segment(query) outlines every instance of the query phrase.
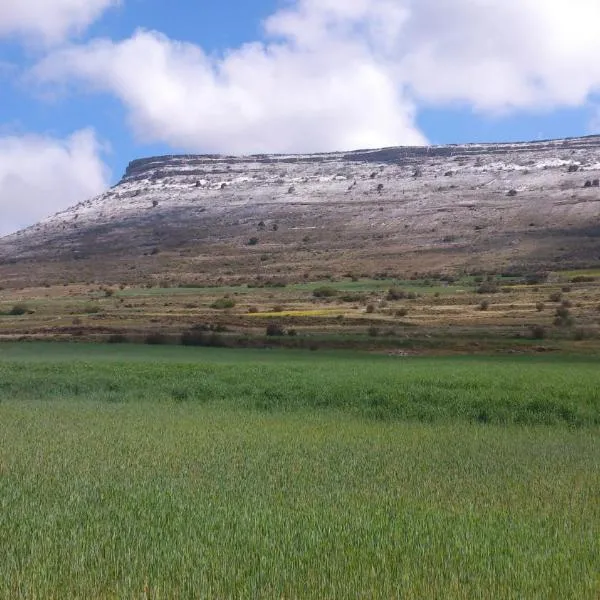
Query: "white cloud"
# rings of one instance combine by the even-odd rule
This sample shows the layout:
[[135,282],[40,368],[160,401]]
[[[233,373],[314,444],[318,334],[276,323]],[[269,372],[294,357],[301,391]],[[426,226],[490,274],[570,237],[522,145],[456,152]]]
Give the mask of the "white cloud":
[[120,0],[0,0],[0,37],[16,35],[23,36],[38,43],[50,44],[60,42],[73,33],[81,33],[107,9],[119,3]]
[[[119,97],[128,108],[131,122],[139,137],[146,141],[163,141],[173,146],[191,151],[230,152],[272,152],[333,150],[401,144],[418,144],[427,141],[415,125],[413,103],[403,93],[389,68],[374,55],[369,40],[354,34],[370,4],[386,6],[393,4],[386,0],[361,1],[352,9],[352,1],[345,4],[339,29],[335,9],[342,4],[329,0],[317,3],[320,23],[309,6],[307,19],[314,19],[312,38],[302,39],[295,34],[301,26],[309,36],[309,29],[292,21],[305,18],[301,14],[281,12],[267,22],[267,30],[272,39],[270,44],[252,43],[230,51],[220,58],[210,57],[198,46],[176,42],[156,32],[139,31],[131,38],[119,43],[103,40],[62,50],[52,55],[38,66],[35,74],[44,81],[68,80],[74,76],[97,89],[110,91]],[[373,20],[368,38],[383,25],[378,18]],[[332,29],[330,36],[318,28]],[[329,4],[333,12],[331,17],[326,9]]]
[[503,111],[519,109],[549,109],[559,106],[579,106],[600,86],[600,38],[597,34],[597,24],[600,20],[600,3],[596,0],[459,0],[450,3],[439,0],[420,0],[413,6],[410,19],[397,45],[398,67],[418,98],[434,103],[463,101],[482,111]]
[[92,130],[80,130],[64,140],[33,135],[0,137],[0,236],[34,223],[50,214],[105,191],[108,185],[109,173],[101,158],[102,149]]
[[600,20],[599,0],[299,0],[271,16],[264,25],[268,43],[252,43],[229,51],[222,57],[210,57],[197,45],[178,43],[159,33],[140,31],[124,42],[101,40],[60,50],[39,64],[34,74],[44,82],[82,81],[90,87],[116,95],[126,105],[134,130],[144,140],[161,141],[185,150],[230,152],[327,150],[425,142],[415,122],[416,108],[424,104],[443,105],[460,102],[480,111],[495,112],[550,110],[554,107],[583,105],[600,87],[600,38],[595,31]]

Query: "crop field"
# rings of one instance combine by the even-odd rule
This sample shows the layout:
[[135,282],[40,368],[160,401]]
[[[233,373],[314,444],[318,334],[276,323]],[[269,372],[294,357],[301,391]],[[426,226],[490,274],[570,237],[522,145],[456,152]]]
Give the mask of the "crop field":
[[545,356],[411,358],[363,353],[212,349],[172,346],[4,343],[0,351],[0,598],[597,598],[600,594],[600,375],[597,358]]

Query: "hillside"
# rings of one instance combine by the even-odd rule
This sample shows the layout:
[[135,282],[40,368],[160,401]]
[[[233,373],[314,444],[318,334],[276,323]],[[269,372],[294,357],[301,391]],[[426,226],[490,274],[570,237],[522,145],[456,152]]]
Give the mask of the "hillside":
[[565,140],[512,144],[470,145],[386,149],[312,155],[208,156],[167,156],[132,161],[120,183],[105,193],[51,217],[30,228],[0,239],[0,279],[5,287],[17,287],[29,283],[99,282],[104,283],[140,283],[166,280],[173,284],[209,283],[218,279],[230,283],[276,278],[296,281],[350,273],[373,277],[383,274],[393,277],[456,271],[529,271],[592,267],[600,258],[600,136]]

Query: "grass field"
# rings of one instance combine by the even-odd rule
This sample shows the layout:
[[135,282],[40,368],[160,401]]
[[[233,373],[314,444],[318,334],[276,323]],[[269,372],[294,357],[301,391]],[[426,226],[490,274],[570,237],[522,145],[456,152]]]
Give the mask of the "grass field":
[[71,344],[1,344],[0,357],[0,598],[597,598],[600,593],[600,371],[596,359],[571,357],[445,358],[405,358],[359,354]]
[[402,349],[420,354],[442,352],[493,354],[517,351],[535,353],[541,351],[597,355],[600,350],[600,282],[586,270],[541,275],[539,285],[528,277],[482,276],[464,276],[452,281],[437,279],[376,279],[351,276],[302,283],[282,280],[249,281],[240,285],[194,287],[184,284],[150,281],[145,286],[82,284],[16,289],[0,289],[0,340],[26,340],[107,342],[113,340],[140,343],[147,339],[160,337],[167,343],[192,342],[197,345],[216,345],[247,348],[276,345],[280,347],[369,350],[377,348]]

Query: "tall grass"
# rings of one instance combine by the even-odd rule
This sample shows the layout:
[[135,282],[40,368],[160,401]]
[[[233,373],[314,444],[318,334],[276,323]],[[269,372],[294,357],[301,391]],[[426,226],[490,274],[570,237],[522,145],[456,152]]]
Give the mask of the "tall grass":
[[356,416],[385,420],[405,420],[427,422],[472,422],[506,424],[561,424],[579,427],[600,425],[600,371],[596,360],[522,357],[499,359],[470,358],[422,359],[331,353],[208,350],[196,348],[95,347],[91,346],[34,344],[20,347],[5,348],[0,357],[0,395],[17,399],[87,399],[117,402],[183,400],[232,408],[285,412],[321,409],[340,410]]
[[[404,360],[335,354],[236,352],[175,348],[30,346],[1,349],[0,358],[0,597],[7,598],[392,598],[596,598],[600,592],[600,449],[594,364],[583,361]],[[579,427],[556,413],[523,408],[554,390],[551,400],[573,406]],[[423,415],[373,406],[373,396],[429,407]],[[485,425],[468,413],[476,398],[484,399],[494,417]],[[517,418],[499,418],[511,408],[535,420],[536,425],[516,424]],[[443,401],[466,412],[454,417]],[[504,407],[493,413],[494,401]]]

